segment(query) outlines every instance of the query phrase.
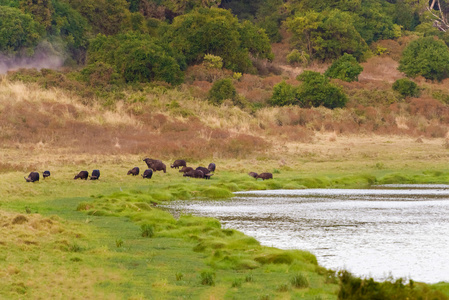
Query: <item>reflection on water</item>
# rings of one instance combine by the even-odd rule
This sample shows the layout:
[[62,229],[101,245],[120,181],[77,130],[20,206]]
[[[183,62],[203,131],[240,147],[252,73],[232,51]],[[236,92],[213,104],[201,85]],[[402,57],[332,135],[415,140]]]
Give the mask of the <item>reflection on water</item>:
[[320,265],[335,270],[344,268],[359,276],[385,280],[390,276],[407,278],[430,283],[449,280],[449,185],[421,186],[409,186],[386,186],[362,190],[322,189],[259,191],[235,193],[236,197],[226,201],[180,201],[170,205],[174,211],[218,218],[226,228],[234,228],[256,238],[264,245],[285,249],[305,249],[316,255]]

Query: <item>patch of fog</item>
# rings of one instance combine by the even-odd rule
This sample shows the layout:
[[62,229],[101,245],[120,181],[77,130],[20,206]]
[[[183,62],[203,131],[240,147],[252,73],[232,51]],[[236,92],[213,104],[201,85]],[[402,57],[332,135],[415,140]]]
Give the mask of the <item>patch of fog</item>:
[[57,69],[62,67],[67,57],[67,55],[62,45],[58,43],[51,43],[47,40],[43,41],[35,48],[34,53],[30,56],[22,54],[10,55],[4,53],[0,53],[0,74],[5,74],[10,71],[22,68],[34,68],[39,70],[44,68],[53,69]]

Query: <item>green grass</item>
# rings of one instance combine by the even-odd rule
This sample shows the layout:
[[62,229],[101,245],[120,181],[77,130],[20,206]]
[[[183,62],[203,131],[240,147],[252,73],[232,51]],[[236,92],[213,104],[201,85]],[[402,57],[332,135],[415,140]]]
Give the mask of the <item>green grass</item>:
[[[209,180],[188,179],[177,174],[157,172],[151,180],[121,176],[114,171],[121,166],[106,165],[99,181],[75,181],[60,174],[69,173],[70,166],[54,171],[50,180],[27,184],[19,172],[3,173],[3,183],[0,187],[2,236],[0,240],[0,298],[10,299],[29,298],[59,298],[69,293],[76,299],[96,298],[141,299],[203,299],[212,297],[222,299],[275,299],[279,298],[336,299],[339,288],[335,273],[319,266],[314,255],[302,250],[283,250],[261,246],[258,241],[235,230],[222,228],[217,219],[183,215],[177,219],[157,206],[176,199],[228,199],[238,190],[284,188],[365,187],[371,184],[420,182],[448,183],[449,175],[448,171],[418,171],[392,172],[385,169],[348,175],[345,171],[324,175],[300,174],[294,171],[283,170],[276,174],[273,180],[259,181],[239,172],[228,171],[218,172]],[[434,287],[448,295],[448,284],[439,284]],[[296,284],[306,277],[308,285]]]

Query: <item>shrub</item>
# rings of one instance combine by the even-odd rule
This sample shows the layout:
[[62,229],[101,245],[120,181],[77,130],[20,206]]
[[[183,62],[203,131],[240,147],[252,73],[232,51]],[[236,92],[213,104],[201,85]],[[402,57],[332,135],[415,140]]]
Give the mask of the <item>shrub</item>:
[[303,64],[307,64],[309,61],[309,55],[296,49],[293,49],[287,56],[287,62],[290,64],[298,63]]
[[214,55],[210,54],[206,54],[204,57],[203,64],[207,69],[221,69],[223,66],[223,59],[219,56]]
[[412,97],[418,97],[420,93],[420,91],[418,85],[414,82],[406,78],[404,78],[396,80],[392,86],[393,90],[399,92],[402,96],[407,97],[407,96]]
[[411,77],[422,76],[428,79],[441,81],[449,76],[449,49],[443,41],[434,39],[433,37],[424,37],[411,42],[405,49],[400,60],[398,70],[405,73],[407,76]]
[[270,99],[269,98],[269,103],[274,106],[284,106],[289,105],[298,104],[297,89],[298,88],[291,86],[293,85],[288,84],[284,81],[281,82],[273,87],[273,93]]
[[337,78],[347,82],[358,81],[358,76],[363,70],[363,68],[352,55],[346,53],[336,60],[326,71],[324,75],[333,78]]
[[223,101],[229,99],[233,101],[235,100],[237,96],[237,92],[233,84],[231,79],[228,78],[226,79],[217,80],[213,85],[210,91],[209,90],[208,99],[214,104],[219,105],[223,103]]
[[329,82],[329,79],[317,72],[311,71],[305,71],[296,78],[304,83],[299,87],[297,96],[302,107],[314,107],[323,106],[331,109],[345,106],[348,99],[346,95],[341,88]]

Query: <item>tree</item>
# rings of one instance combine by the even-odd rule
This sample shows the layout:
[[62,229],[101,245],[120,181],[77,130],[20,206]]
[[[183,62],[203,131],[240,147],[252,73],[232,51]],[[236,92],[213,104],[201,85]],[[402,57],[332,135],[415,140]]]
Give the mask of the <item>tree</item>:
[[21,50],[27,50],[29,55],[32,53],[34,48],[42,37],[44,33],[43,27],[32,19],[30,15],[24,13],[18,9],[4,6],[0,6],[0,51],[5,52],[8,54],[13,54]]
[[115,67],[118,73],[122,75],[127,82],[139,82],[164,81],[173,84],[179,84],[183,81],[184,75],[181,69],[183,63],[182,58],[173,51],[170,47],[158,40],[142,34],[136,33],[129,33],[106,37],[100,33],[91,43],[88,52],[88,63],[93,64],[99,62],[105,63]]
[[346,53],[351,54],[358,59],[363,59],[365,52],[369,50],[367,45],[355,28],[353,24],[353,19],[351,14],[334,9],[336,10],[326,11],[321,13],[310,11],[304,14],[297,15],[287,21],[288,30],[292,33],[292,44],[297,48],[307,52],[311,58],[315,58],[321,60],[335,59]]
[[42,25],[47,29],[51,27],[52,14],[54,10],[51,0],[20,0],[20,6],[22,10],[26,13],[33,15],[35,21]]
[[346,53],[336,60],[326,71],[324,75],[333,78],[337,78],[347,82],[358,81],[358,76],[363,70],[363,68],[352,55]]
[[200,62],[203,58],[205,54],[212,54],[223,58],[224,67],[239,72],[251,72],[252,64],[248,54],[261,58],[272,58],[269,40],[263,31],[247,23],[239,23],[237,18],[232,15],[229,11],[216,8],[200,8],[184,15],[176,17],[163,36],[165,40],[170,41],[170,45],[179,52],[184,54],[188,64],[192,64]]
[[341,88],[329,82],[329,79],[317,72],[309,71],[305,71],[296,78],[303,82],[298,90],[297,96],[302,107],[314,107],[323,106],[331,109],[345,106],[348,99]]
[[405,49],[400,60],[398,70],[405,73],[409,77],[423,76],[427,79],[436,80],[440,81],[445,78],[449,77],[449,50],[445,43],[432,37],[424,37],[411,42]]

